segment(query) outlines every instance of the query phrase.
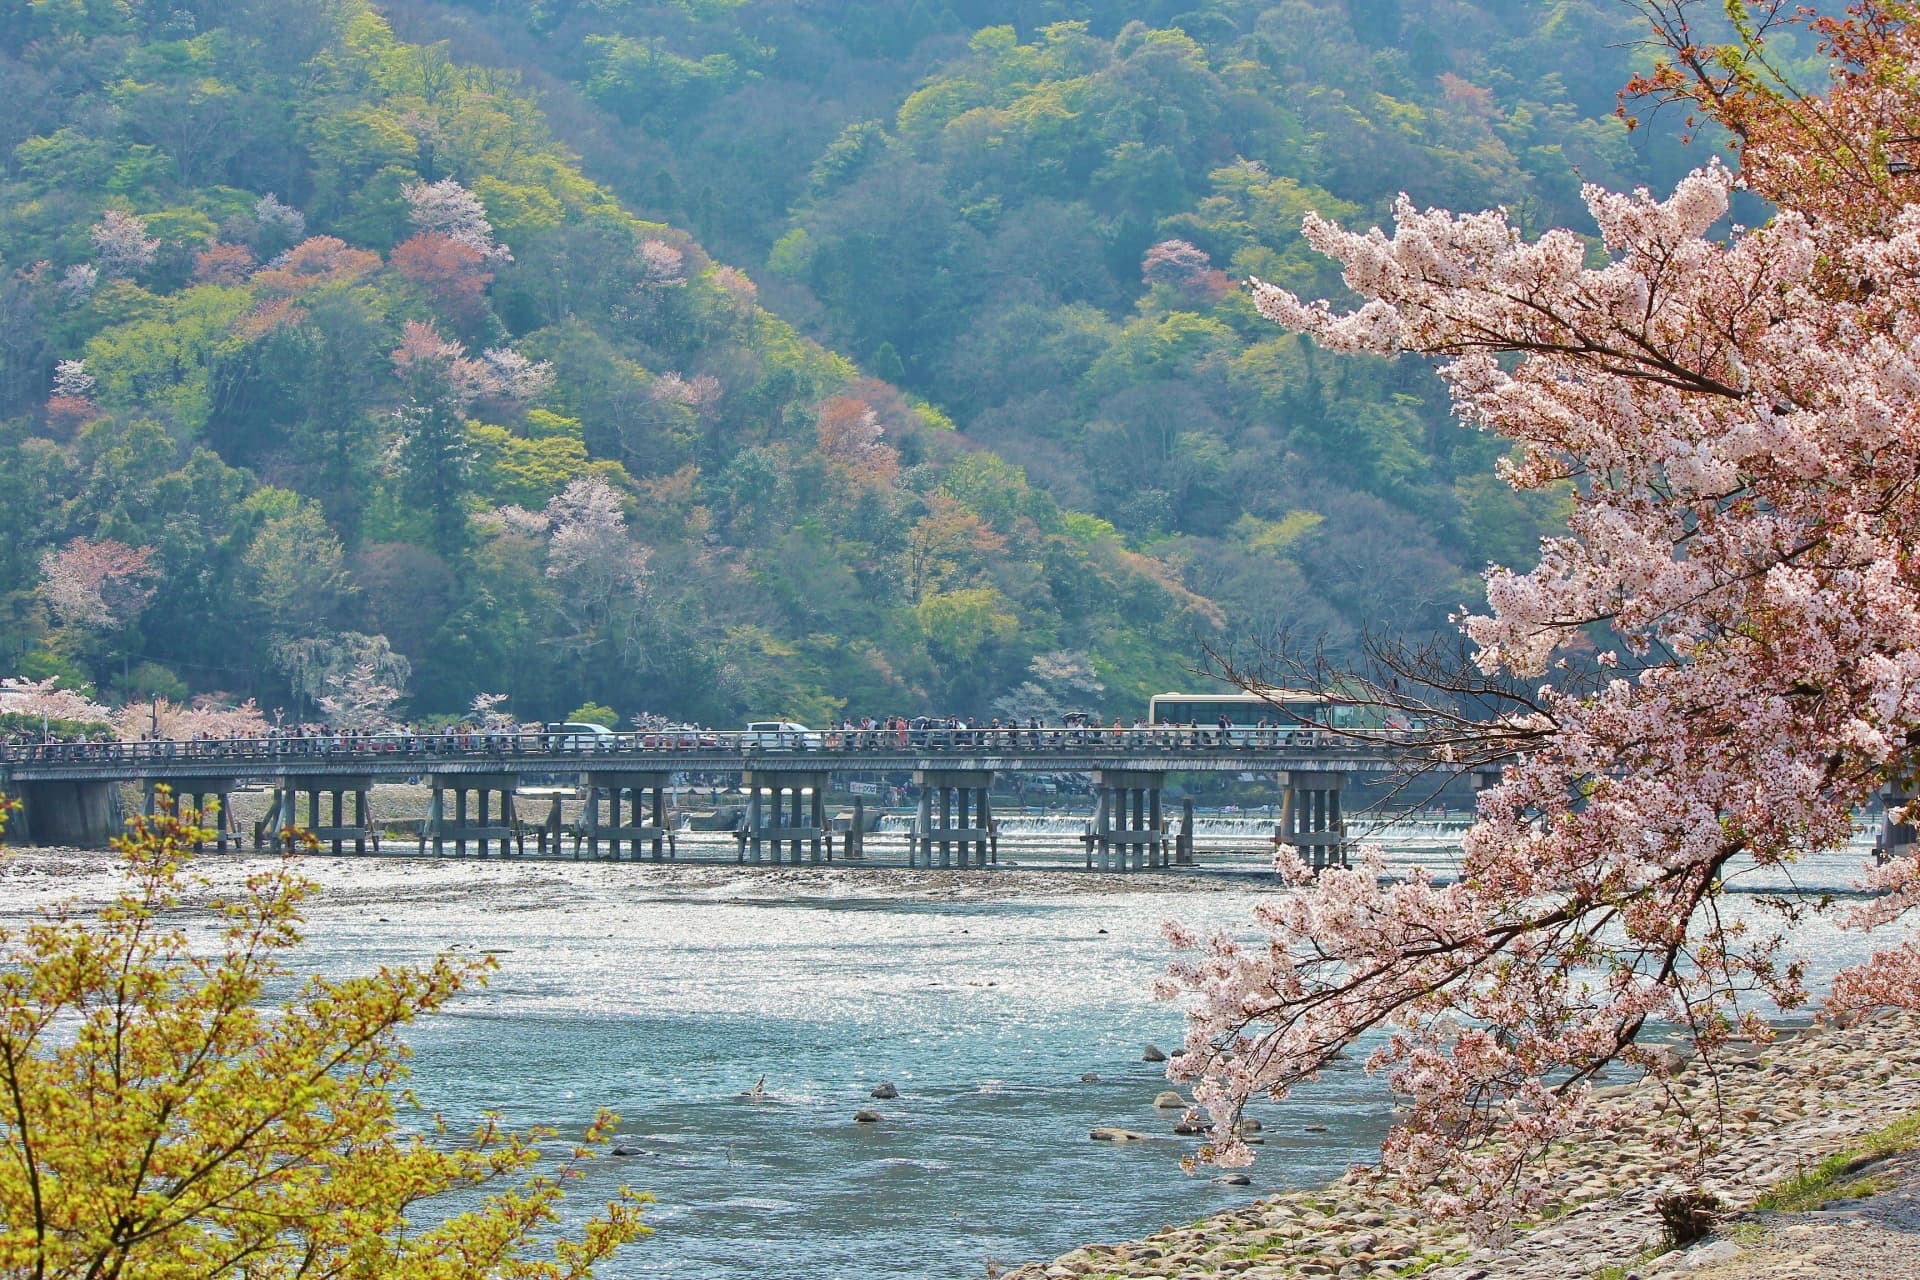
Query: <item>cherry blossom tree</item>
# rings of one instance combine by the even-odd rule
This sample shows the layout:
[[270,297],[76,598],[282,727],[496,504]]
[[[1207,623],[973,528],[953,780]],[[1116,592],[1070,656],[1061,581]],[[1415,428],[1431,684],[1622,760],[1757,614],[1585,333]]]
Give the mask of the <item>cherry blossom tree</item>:
[[141,218],[117,209],[108,209],[90,231],[90,241],[94,251],[95,265],[101,273],[110,277],[135,275],[152,264],[160,246],[160,240],[146,236],[146,222]]
[[98,284],[100,273],[98,268],[90,263],[77,263],[68,267],[61,278],[59,288],[64,301],[70,306],[76,306],[90,298]]
[[629,624],[644,599],[650,578],[648,550],[636,544],[628,531],[619,493],[600,475],[590,475],[574,480],[548,504],[547,513],[551,525],[546,576],[561,588],[561,613],[573,630],[564,643],[578,651],[588,651],[614,632],[629,638]]
[[252,247],[260,256],[269,257],[301,242],[306,237],[306,219],[301,211],[279,200],[275,194],[269,193],[260,198],[253,207]]
[[67,431],[99,416],[101,410],[92,398],[95,382],[92,376],[86,372],[84,360],[62,360],[56,363],[54,382],[46,407],[49,422]]
[[641,242],[636,254],[643,285],[674,288],[686,286],[687,281],[684,252],[663,240],[649,237]]
[[1142,280],[1149,285],[1161,285],[1174,289],[1193,301],[1207,303],[1219,300],[1231,291],[1232,285],[1225,273],[1213,267],[1208,254],[1186,240],[1170,239],[1154,244],[1142,257]]
[[83,723],[108,723],[113,715],[110,709],[75,691],[57,688],[58,676],[35,681],[20,677],[0,678],[0,715],[17,715]]
[[124,739],[137,739],[150,733],[167,740],[188,740],[202,737],[223,740],[267,733],[270,726],[252,698],[233,706],[214,696],[201,696],[184,705],[162,697],[146,702],[130,702],[113,715],[112,719],[117,735]]
[[[1527,1164],[1557,1141],[1601,1135],[1589,1103],[1593,1073],[1616,1059],[1662,1074],[1672,1066],[1638,1042],[1650,1023],[1678,1026],[1711,1065],[1732,1035],[1769,1036],[1762,1014],[1811,1000],[1795,926],[1823,910],[1887,940],[1835,982],[1827,1007],[1920,1006],[1920,943],[1902,928],[1920,901],[1920,857],[1899,855],[1862,871],[1875,896],[1852,910],[1797,895],[1751,898],[1737,922],[1722,896],[1742,878],[1848,842],[1853,811],[1886,784],[1911,784],[1920,734],[1920,346],[1920,200],[1903,140],[1920,133],[1919,40],[1899,12],[1869,3],[1840,20],[1812,19],[1836,68],[1828,93],[1789,95],[1768,80],[1765,21],[1747,23],[1731,50],[1699,50],[1674,27],[1675,54],[1641,85],[1718,116],[1740,138],[1740,175],[1710,161],[1664,198],[1586,189],[1600,245],[1563,230],[1527,242],[1503,211],[1459,215],[1398,202],[1392,231],[1349,232],[1309,215],[1304,237],[1339,262],[1360,306],[1348,312],[1254,281],[1260,312],[1336,351],[1435,356],[1461,416],[1516,445],[1504,477],[1518,489],[1575,481],[1573,517],[1529,571],[1490,567],[1485,608],[1460,617],[1482,679],[1511,681],[1520,710],[1488,729],[1504,768],[1465,838],[1459,878],[1442,886],[1420,872],[1389,882],[1377,854],[1312,881],[1287,850],[1280,866],[1298,887],[1258,909],[1259,942],[1169,930],[1181,955],[1161,993],[1191,1001],[1186,1055],[1175,1061],[1215,1123],[1207,1158],[1231,1165],[1251,1158],[1232,1123],[1250,1097],[1284,1097],[1369,1031],[1386,1033],[1368,1060],[1403,1100],[1376,1177],[1492,1234],[1550,1194]],[[1731,194],[1744,184],[1778,209],[1762,228],[1725,227]]]
[[877,411],[867,402],[851,396],[836,396],[821,407],[816,426],[816,437],[822,454],[837,463],[886,479],[891,479],[898,471],[899,452],[883,442],[885,432]]
[[85,631],[103,632],[120,630],[135,620],[154,595],[153,579],[158,575],[151,547],[132,548],[111,539],[92,540],[77,537],[62,548],[45,552],[41,561],[40,595],[61,624]]
[[393,708],[405,696],[402,689],[386,681],[373,658],[364,658],[330,681],[330,691],[319,698],[319,705],[329,725],[336,729],[352,732],[378,733],[393,728]]
[[517,723],[512,715],[500,709],[510,696],[505,693],[489,693],[483,692],[475,695],[470,705],[468,714],[471,721],[482,729],[493,733],[513,729]]
[[411,222],[417,232],[440,236],[476,251],[485,258],[511,262],[512,256],[508,249],[494,240],[494,231],[479,198],[455,180],[450,178],[432,183],[413,183],[403,187],[402,193],[409,205]]

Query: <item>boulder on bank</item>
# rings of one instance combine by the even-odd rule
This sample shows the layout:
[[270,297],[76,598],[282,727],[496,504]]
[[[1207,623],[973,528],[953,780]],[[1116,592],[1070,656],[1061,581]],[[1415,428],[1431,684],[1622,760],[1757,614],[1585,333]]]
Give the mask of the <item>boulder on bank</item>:
[[899,1094],[895,1085],[889,1081],[884,1081],[869,1092],[872,1098],[880,1100],[893,1100],[898,1098]]

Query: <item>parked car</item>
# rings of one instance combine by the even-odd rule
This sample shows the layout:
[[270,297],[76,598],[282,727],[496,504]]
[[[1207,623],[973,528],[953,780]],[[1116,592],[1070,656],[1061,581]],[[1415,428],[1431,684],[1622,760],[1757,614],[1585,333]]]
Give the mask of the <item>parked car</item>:
[[585,722],[562,722],[545,725],[549,749],[556,751],[612,751],[617,741],[617,735],[603,725]]
[[782,721],[750,722],[740,736],[741,745],[766,750],[818,750],[823,744],[823,734],[798,723]]

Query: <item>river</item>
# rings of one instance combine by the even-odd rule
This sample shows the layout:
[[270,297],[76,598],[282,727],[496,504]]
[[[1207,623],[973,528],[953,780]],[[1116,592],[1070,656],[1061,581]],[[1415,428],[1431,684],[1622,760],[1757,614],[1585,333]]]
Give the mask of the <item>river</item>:
[[[682,867],[321,857],[307,863],[326,891],[311,907],[303,965],[336,974],[425,959],[445,948],[494,952],[501,967],[488,989],[409,1031],[419,1101],[461,1127],[496,1109],[514,1126],[545,1125],[574,1134],[600,1105],[622,1113],[618,1143],[636,1153],[599,1160],[570,1198],[582,1206],[622,1182],[654,1193],[653,1237],[622,1252],[601,1276],[807,1280],[972,1277],[1099,1239],[1133,1238],[1281,1189],[1323,1182],[1374,1150],[1389,1114],[1383,1088],[1355,1067],[1340,1068],[1284,1105],[1260,1111],[1266,1142],[1246,1188],[1181,1173],[1179,1159],[1194,1143],[1169,1132],[1178,1114],[1151,1105],[1168,1081],[1141,1053],[1149,1041],[1171,1050],[1180,1039],[1180,1013],[1148,995],[1168,959],[1161,921],[1244,931],[1253,902],[1274,889],[1250,854],[1202,856],[1217,864],[1207,882],[1092,878],[1077,872],[856,873],[827,868]],[[38,865],[31,853],[9,865],[0,915],[73,891],[97,898],[111,873],[107,861]],[[1420,824],[1380,833],[1394,862],[1448,874],[1454,830]],[[1806,927],[1816,985],[1863,945],[1820,919]],[[1799,869],[1812,887],[1844,889],[1858,866],[1859,849]],[[1081,850],[1067,842],[1004,850],[1007,859],[1074,865]],[[1088,1140],[1095,1125],[1121,1125],[1156,1137],[1126,1146]],[[868,1096],[882,1080],[899,1088],[896,1101]],[[1735,911],[1758,909],[1759,897],[1735,895]],[[880,1112],[879,1123],[855,1123],[860,1107]]]

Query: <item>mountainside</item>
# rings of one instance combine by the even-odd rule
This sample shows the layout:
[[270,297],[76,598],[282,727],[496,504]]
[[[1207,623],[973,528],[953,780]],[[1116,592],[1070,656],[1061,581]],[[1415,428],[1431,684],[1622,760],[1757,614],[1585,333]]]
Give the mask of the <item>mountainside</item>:
[[1378,221],[1399,189],[1423,203],[1515,205],[1532,224],[1579,223],[1578,180],[1662,180],[1690,155],[1612,118],[1614,89],[1628,74],[1631,13],[1589,3],[779,3],[755,0],[378,6],[355,0],[0,2],[0,287],[0,674],[59,677],[123,697],[254,696],[297,714],[359,678],[406,686],[413,715],[461,711],[482,690],[507,691],[517,715],[554,717],[585,701],[711,721],[921,711],[1139,714],[1147,692],[1188,684],[1200,648],[1280,625],[1348,648],[1365,625],[1422,633],[1471,596],[1480,564],[1526,562],[1556,503],[1510,493],[1493,477],[1494,447],[1448,421],[1444,394],[1424,368],[1319,355],[1255,317],[1236,281],[1250,274],[1333,295],[1340,285],[1299,241],[1302,213]]

